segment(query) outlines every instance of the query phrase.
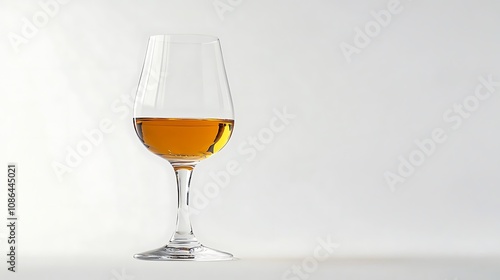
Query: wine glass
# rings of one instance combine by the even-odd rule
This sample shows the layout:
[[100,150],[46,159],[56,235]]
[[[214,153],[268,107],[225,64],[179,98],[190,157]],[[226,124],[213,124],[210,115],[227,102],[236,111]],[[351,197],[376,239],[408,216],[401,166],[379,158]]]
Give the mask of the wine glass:
[[177,181],[178,201],[176,229],[168,244],[157,249],[134,255],[135,259],[148,260],[232,260],[232,254],[205,247],[198,241],[193,232],[189,216],[189,192],[191,175],[196,164],[221,150],[230,138],[233,130],[234,119],[232,101],[225,71],[220,43],[217,37],[205,35],[157,35],[150,37],[134,106],[134,122],[136,133],[146,148],[155,154],[167,160],[172,166],[175,172]]

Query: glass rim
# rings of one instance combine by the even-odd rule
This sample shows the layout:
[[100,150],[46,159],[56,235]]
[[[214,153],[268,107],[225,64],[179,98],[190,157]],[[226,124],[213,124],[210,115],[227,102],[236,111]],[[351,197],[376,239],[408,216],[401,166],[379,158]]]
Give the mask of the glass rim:
[[149,40],[162,41],[168,43],[201,44],[219,43],[219,38],[215,36],[211,35],[199,34],[161,34],[157,35],[153,35],[149,37]]

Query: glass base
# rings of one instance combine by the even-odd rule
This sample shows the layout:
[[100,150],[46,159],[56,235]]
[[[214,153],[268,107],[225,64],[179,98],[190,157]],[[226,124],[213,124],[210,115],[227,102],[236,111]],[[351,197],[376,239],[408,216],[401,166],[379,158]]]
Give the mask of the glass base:
[[160,261],[221,261],[232,260],[234,259],[232,254],[224,252],[209,248],[199,244],[199,246],[189,248],[185,248],[174,246],[168,245],[164,247],[142,253],[136,254],[135,253],[134,258],[141,260]]

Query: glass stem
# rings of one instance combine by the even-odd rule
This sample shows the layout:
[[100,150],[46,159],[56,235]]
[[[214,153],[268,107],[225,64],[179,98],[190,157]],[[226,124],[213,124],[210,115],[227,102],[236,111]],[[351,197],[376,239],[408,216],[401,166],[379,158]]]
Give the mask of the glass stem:
[[192,172],[194,167],[192,166],[174,166],[177,181],[178,203],[176,229],[174,234],[172,237],[168,246],[172,247],[193,248],[201,245],[193,234],[189,213],[189,191]]

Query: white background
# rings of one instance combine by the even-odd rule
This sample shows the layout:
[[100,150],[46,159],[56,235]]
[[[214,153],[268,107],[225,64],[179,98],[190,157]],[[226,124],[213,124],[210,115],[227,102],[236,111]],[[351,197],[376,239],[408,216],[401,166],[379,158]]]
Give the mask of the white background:
[[[456,130],[442,115],[474,94],[480,75],[500,82],[500,6],[497,1],[458,1],[402,0],[387,25],[375,31],[368,44],[347,57],[340,47],[343,42],[355,46],[356,27],[363,29],[375,19],[371,13],[386,9],[389,1],[236,1],[219,17],[212,0],[164,1],[121,1],[73,0],[61,5],[43,24],[19,45],[12,44],[12,33],[22,37],[23,17],[33,23],[33,16],[44,12],[38,1],[0,0],[0,93],[1,164],[18,162],[19,268],[49,270],[61,260],[86,260],[89,268],[103,259],[115,261],[116,267],[136,253],[164,245],[174,229],[176,196],[173,173],[167,162],[146,151],[135,135],[129,101],[137,85],[149,36],[157,34],[210,34],[220,37],[236,112],[235,132],[229,144],[217,155],[198,165],[193,178],[194,200],[206,195],[203,188],[212,181],[211,172],[225,172],[227,161],[237,161],[241,170],[192,218],[195,232],[203,244],[230,252],[243,259],[295,259],[297,263],[311,255],[320,238],[332,237],[339,245],[332,258],[363,257],[406,258],[423,257],[495,257],[500,253],[500,171],[500,109],[500,86],[471,113]],[[444,129],[447,139],[403,182],[391,188],[384,176],[385,172],[398,173],[399,157],[407,158],[417,147],[414,141],[430,137],[435,127]],[[98,129],[100,121],[108,119],[114,128],[77,164],[58,178],[53,163],[67,164],[68,151],[87,140],[83,132]],[[277,111],[285,111],[296,116],[252,157],[238,147],[251,147],[249,138],[262,136]],[[6,255],[6,227],[0,227],[2,261]],[[6,190],[0,192],[2,214],[6,209]],[[110,269],[103,265],[105,274],[92,279],[111,279]],[[5,182],[6,170],[0,173],[0,182]],[[274,279],[290,266],[285,264]]]

